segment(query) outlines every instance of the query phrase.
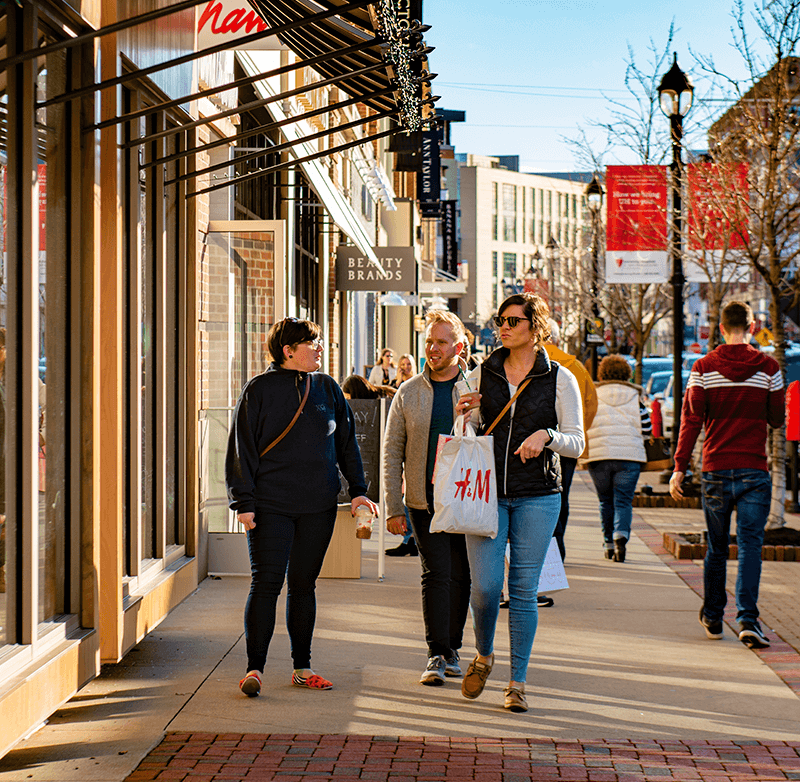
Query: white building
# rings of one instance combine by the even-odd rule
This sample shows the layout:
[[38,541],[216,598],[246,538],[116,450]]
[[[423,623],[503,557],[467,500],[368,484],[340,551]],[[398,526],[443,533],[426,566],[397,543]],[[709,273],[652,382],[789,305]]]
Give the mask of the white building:
[[[576,334],[580,322],[579,295],[584,279],[584,226],[589,224],[584,195],[587,179],[585,175],[548,175],[523,173],[501,166],[501,158],[466,154],[457,156],[460,206],[460,259],[466,266],[468,277],[467,293],[462,302],[461,318],[482,324],[495,314],[499,305],[515,284],[521,286],[528,272],[528,288],[548,297],[553,283],[555,292],[551,307],[569,334]],[[531,280],[530,269],[535,271],[538,278]]]

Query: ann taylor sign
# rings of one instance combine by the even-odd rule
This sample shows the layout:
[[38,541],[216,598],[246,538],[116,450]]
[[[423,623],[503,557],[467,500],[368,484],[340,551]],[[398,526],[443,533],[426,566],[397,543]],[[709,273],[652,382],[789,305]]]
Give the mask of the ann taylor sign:
[[384,271],[380,270],[371,259],[354,247],[341,246],[337,249],[336,270],[336,284],[338,290],[383,292],[392,291],[417,292],[416,260],[413,247],[374,247],[374,251]]

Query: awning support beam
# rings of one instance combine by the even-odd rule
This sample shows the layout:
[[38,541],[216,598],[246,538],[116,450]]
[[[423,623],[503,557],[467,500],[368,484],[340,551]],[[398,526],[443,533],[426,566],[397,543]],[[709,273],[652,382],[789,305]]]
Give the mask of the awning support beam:
[[[250,153],[198,170],[186,173],[172,179],[165,181],[164,185],[170,185],[200,176],[244,162],[287,150],[300,143],[313,141],[375,121],[397,114],[398,110],[392,110],[365,117],[306,136],[278,144],[265,150]],[[140,166],[140,170],[154,166],[157,162],[149,162]]]
[[352,72],[335,76],[274,95],[267,98],[241,105],[216,114],[202,117],[197,120],[172,127],[121,144],[119,148],[126,149],[149,143],[159,139],[178,134],[190,129],[201,126],[232,115],[238,114],[276,102],[323,87],[337,83],[345,79],[370,73],[385,68],[383,62],[379,62]]
[[321,115],[334,112],[363,101],[385,96],[391,94],[393,90],[382,90],[352,98],[278,121],[255,127],[241,133],[233,137],[225,137],[198,147],[183,150],[170,155],[154,159],[151,163],[158,164],[166,164],[190,155],[238,142],[267,132],[276,129]]
[[[167,69],[193,61],[202,57],[231,49],[231,42],[226,42],[167,61],[126,73],[119,76],[72,91],[37,104],[37,108],[43,108],[58,103],[82,97],[97,91],[117,86],[161,70]],[[360,8],[368,5],[375,0],[353,0],[345,5],[340,6],[260,32],[245,36],[238,40],[237,45],[242,46],[272,36],[281,34],[337,15],[343,11]]]
[[313,67],[318,64],[334,59],[352,54],[381,43],[381,39],[374,38],[368,41],[339,50],[320,55],[307,60],[302,60],[261,73],[251,76],[244,77],[229,83],[206,89],[193,94],[158,104],[150,105],[136,111],[87,126],[84,131],[93,131],[129,121],[161,111],[167,110],[194,100],[245,86],[252,83],[274,77],[307,67]]
[[232,177],[227,181],[212,185],[200,190],[187,193],[185,197],[190,198],[263,176],[267,174],[293,167],[299,164],[311,161],[380,139],[399,132],[403,132],[402,128],[396,128],[366,137],[316,153],[299,158],[293,159],[284,163],[262,169],[236,177]]

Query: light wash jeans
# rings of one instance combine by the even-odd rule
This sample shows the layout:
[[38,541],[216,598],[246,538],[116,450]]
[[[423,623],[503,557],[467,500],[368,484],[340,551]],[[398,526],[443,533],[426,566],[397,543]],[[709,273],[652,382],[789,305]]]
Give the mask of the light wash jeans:
[[509,599],[509,630],[511,654],[511,681],[525,682],[529,660],[538,623],[537,595],[539,578],[550,541],[559,516],[561,501],[560,493],[537,497],[498,500],[498,535],[494,540],[480,536],[466,536],[472,583],[470,603],[478,653],[483,656],[490,656],[494,649],[494,640],[504,579],[504,559],[507,542],[511,549],[508,581]]
[[759,592],[763,538],[770,506],[772,485],[770,473],[755,469],[731,469],[722,471],[702,473],[703,508],[708,532],[708,548],[704,563],[704,614],[711,620],[723,619],[727,599],[726,588],[726,569],[729,546],[729,536],[732,511],[736,508],[737,543],[738,547],[738,571],[735,589],[738,621],[757,621],[759,614],[757,604]]

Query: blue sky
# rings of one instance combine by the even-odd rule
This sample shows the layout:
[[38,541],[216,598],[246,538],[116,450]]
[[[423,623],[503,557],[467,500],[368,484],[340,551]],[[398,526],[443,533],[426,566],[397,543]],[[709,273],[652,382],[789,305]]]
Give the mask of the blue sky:
[[[520,154],[522,171],[564,171],[578,168],[574,155],[561,136],[576,136],[579,124],[588,127],[590,119],[608,120],[608,97],[625,98],[624,81],[629,44],[643,67],[650,58],[650,39],[663,51],[671,21],[675,21],[674,49],[681,67],[692,75],[698,96],[709,88],[709,79],[698,69],[691,51],[713,56],[719,68],[738,77],[745,75],[741,59],[732,46],[732,0],[676,0],[659,3],[625,0],[448,0],[424,0],[424,22],[433,26],[425,41],[437,49],[430,55],[431,68],[440,75],[433,84],[435,94],[443,95],[438,107],[467,111],[467,123],[453,125],[452,139],[457,151],[484,154]],[[637,162],[621,151],[605,159],[605,163]],[[693,111],[688,120],[700,121],[703,111]],[[702,134],[695,134],[695,146],[702,144]]]

